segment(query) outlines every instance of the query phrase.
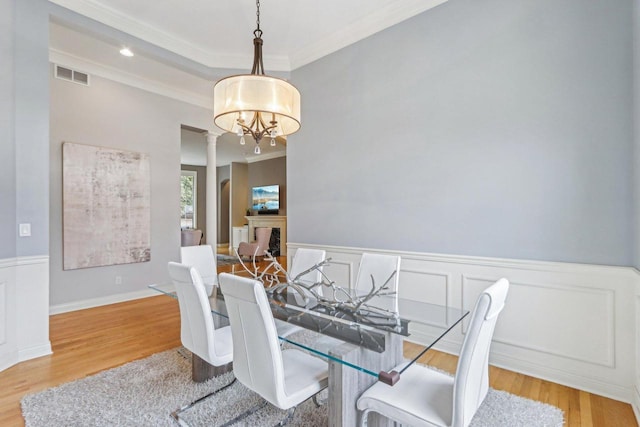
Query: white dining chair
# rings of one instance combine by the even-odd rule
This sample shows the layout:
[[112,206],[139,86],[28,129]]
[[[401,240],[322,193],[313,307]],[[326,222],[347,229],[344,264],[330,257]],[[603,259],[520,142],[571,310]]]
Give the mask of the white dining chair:
[[207,295],[211,295],[214,289],[218,284],[217,266],[215,257],[212,246],[208,245],[202,245],[198,246],[189,246],[181,247],[181,263],[187,265],[194,267],[200,275],[204,284]]
[[[291,267],[288,272],[289,277],[292,281],[298,276],[298,281],[305,285],[312,285],[322,280],[322,272],[323,266],[302,275],[305,271],[326,259],[326,250],[304,248],[300,248],[296,250],[291,263]],[[275,319],[279,337],[285,337],[305,329],[279,319]],[[303,304],[302,296],[301,298],[293,288],[288,290],[298,301],[298,303]],[[320,286],[313,289],[320,295],[322,295],[322,287]]]
[[[505,279],[501,279],[488,288],[479,296],[470,318],[470,322],[462,346],[455,377],[414,363],[402,375],[393,387],[378,381],[363,393],[357,402],[357,407],[361,412],[361,426],[366,426],[369,412],[376,412],[404,425],[437,427],[467,427],[486,396],[489,387],[488,366],[489,349],[497,319],[504,306],[510,283]],[[393,369],[400,372],[404,366],[402,365]]]
[[[267,401],[280,409],[289,410],[284,423],[288,422],[293,416],[296,406],[326,388],[328,383],[328,367],[327,362],[297,349],[281,350],[274,320],[263,284],[259,281],[222,272],[219,277],[221,290],[224,296],[232,332],[234,351],[234,373],[237,379],[248,388],[261,396]],[[251,409],[227,424],[232,424],[255,410]]]
[[[315,265],[320,263],[326,259],[326,250],[303,248],[298,248],[295,253],[292,260],[291,267],[288,272],[289,276],[292,280],[299,276],[298,281],[305,285],[312,285],[322,281],[322,274],[323,266],[322,266],[303,275],[300,275]],[[321,295],[322,295],[322,287],[318,287],[313,289]]]
[[[181,324],[181,341],[183,346],[193,354],[192,365],[194,372],[202,364],[197,358],[215,367],[222,367],[229,364],[233,361],[233,349],[231,328],[228,326],[216,329],[214,325],[213,317],[203,282],[198,272],[194,267],[169,261],[168,266],[169,274],[175,286],[179,304]],[[175,411],[171,415],[179,422],[179,414],[196,403],[224,389],[232,384],[235,379],[230,383]],[[199,381],[204,381],[206,378],[195,378]]]
[[396,313],[398,312],[398,300],[397,296],[400,270],[401,256],[380,254],[362,253],[354,288],[361,294],[365,294],[371,291],[374,284],[377,289],[387,283],[388,290],[382,291],[387,294],[395,292],[395,296],[391,297],[373,297],[367,304]]

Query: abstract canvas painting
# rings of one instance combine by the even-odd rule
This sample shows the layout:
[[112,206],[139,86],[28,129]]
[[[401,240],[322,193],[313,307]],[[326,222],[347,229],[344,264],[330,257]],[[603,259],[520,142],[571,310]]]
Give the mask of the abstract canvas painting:
[[145,154],[108,148],[65,142],[63,146],[63,266],[64,270],[129,263],[145,262],[150,260],[150,177],[149,156]]

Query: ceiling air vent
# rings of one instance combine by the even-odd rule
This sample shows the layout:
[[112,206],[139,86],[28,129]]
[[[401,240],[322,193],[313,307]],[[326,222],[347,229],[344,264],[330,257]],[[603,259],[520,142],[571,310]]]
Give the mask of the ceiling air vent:
[[56,65],[55,72],[56,79],[57,78],[84,85],[87,86],[89,85],[89,74],[85,73],[68,68]]

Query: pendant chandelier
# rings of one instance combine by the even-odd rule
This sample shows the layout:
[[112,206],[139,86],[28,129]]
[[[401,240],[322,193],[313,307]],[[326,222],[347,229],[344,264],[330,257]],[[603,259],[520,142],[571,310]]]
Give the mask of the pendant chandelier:
[[260,1],[256,0],[257,29],[253,32],[254,55],[253,66],[250,74],[236,75],[227,77],[220,80],[214,85],[214,123],[220,128],[226,131],[236,133],[240,138],[240,144],[245,144],[245,135],[250,135],[256,143],[254,154],[261,154],[260,143],[264,137],[270,138],[270,145],[275,146],[275,137],[284,137],[294,133],[300,129],[300,93],[296,88],[285,80],[265,75],[262,54],[262,32],[260,28]]

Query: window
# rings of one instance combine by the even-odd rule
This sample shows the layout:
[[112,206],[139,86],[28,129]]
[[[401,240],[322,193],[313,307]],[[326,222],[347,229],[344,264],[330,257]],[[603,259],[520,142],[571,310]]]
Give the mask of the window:
[[195,229],[197,225],[196,210],[197,178],[197,171],[183,171],[181,173],[181,197],[180,201],[181,223],[181,229]]

